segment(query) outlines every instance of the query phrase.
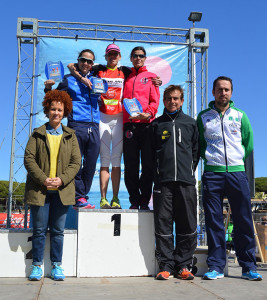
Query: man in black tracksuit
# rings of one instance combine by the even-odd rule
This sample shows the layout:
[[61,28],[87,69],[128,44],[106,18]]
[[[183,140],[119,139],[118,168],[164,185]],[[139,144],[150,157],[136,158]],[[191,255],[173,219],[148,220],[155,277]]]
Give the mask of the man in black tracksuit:
[[[183,89],[177,85],[171,85],[165,89],[163,99],[165,108],[163,115],[153,121],[151,127],[151,147],[153,155],[154,165],[154,183],[153,198],[156,242],[156,255],[160,269],[156,279],[168,279],[172,275],[176,275],[178,278],[186,280],[193,279],[194,275],[188,270],[188,266],[192,261],[193,256],[197,243],[197,198],[195,185],[196,183],[194,172],[197,166],[199,159],[199,153],[198,132],[196,121],[183,113],[182,108],[183,100]],[[173,222],[175,222],[176,240],[176,246],[174,249]]]

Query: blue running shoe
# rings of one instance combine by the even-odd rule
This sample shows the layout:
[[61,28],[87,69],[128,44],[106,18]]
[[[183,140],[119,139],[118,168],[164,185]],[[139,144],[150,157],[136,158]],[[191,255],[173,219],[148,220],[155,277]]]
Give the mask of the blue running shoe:
[[31,266],[32,270],[31,273],[29,277],[29,280],[32,281],[37,281],[41,280],[43,273],[41,268],[42,267],[33,265]]
[[65,276],[63,272],[64,271],[58,264],[54,263],[53,266],[51,273],[51,278],[54,280],[59,281],[63,281],[65,278]]
[[210,270],[203,275],[203,279],[209,280],[213,280],[222,278],[224,277],[224,273],[220,273],[214,270]]
[[262,279],[262,275],[261,275],[256,271],[250,270],[250,271],[242,273],[242,278],[247,279],[253,281],[261,281]]

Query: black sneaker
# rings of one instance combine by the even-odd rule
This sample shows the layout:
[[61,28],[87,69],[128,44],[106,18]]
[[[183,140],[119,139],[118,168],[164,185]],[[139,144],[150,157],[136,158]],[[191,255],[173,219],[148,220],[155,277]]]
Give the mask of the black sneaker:
[[132,204],[129,209],[137,209],[138,211],[139,207],[139,206],[135,204]]
[[141,205],[140,208],[140,210],[149,210],[151,209],[147,206],[149,205]]

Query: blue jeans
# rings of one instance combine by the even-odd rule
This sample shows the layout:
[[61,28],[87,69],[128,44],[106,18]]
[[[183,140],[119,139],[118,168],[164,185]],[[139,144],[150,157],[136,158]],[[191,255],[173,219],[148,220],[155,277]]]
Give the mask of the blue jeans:
[[46,235],[48,227],[50,231],[50,258],[52,263],[61,264],[62,260],[63,247],[64,235],[64,230],[67,212],[69,207],[68,205],[63,205],[60,199],[58,192],[47,192],[44,206],[39,206],[31,205],[31,211],[33,222],[32,250],[33,260],[33,265],[40,265],[43,263],[43,259],[45,246]]

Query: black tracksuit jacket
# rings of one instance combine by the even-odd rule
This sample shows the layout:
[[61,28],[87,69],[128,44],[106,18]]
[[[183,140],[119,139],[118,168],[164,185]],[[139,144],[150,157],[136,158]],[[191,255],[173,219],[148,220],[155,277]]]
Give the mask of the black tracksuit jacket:
[[154,164],[154,179],[155,185],[160,183],[177,181],[195,185],[195,179],[194,172],[197,166],[200,157],[199,144],[199,137],[197,125],[195,120],[187,115],[181,110],[170,116],[165,109],[163,115],[154,120],[151,124],[151,133],[150,137],[151,141],[151,147]]

